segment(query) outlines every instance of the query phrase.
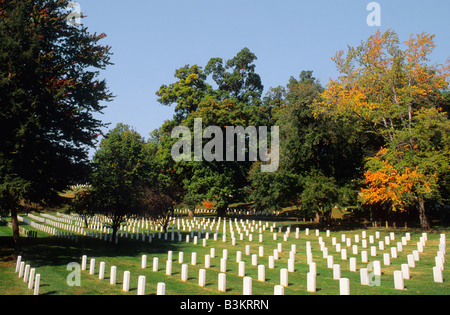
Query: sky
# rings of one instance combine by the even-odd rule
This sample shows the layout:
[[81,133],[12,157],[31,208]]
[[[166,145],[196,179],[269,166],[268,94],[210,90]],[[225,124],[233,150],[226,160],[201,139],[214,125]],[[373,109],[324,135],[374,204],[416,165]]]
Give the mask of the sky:
[[247,47],[257,56],[256,71],[261,77],[266,93],[269,88],[287,84],[291,76],[298,77],[302,70],[312,70],[324,87],[331,78],[337,78],[338,74],[331,58],[339,50],[358,45],[379,29],[383,32],[389,29],[396,31],[402,41],[408,40],[410,35],[425,32],[436,35],[435,42],[437,46],[432,55],[432,63],[444,64],[450,57],[450,0],[376,0],[381,9],[381,26],[368,26],[367,17],[374,10],[366,10],[371,0],[224,0],[165,0],[161,1],[147,0],[77,0],[82,12],[88,16],[81,21],[92,32],[108,34],[101,44],[112,46],[114,65],[101,72],[115,98],[98,118],[114,127],[120,122],[131,126],[145,138],[155,129],[160,127],[164,121],[172,118],[174,111],[173,107],[163,106],[157,102],[156,92],[162,84],[175,83],[174,71],[184,66],[196,64],[204,68],[211,58],[219,57],[225,60],[233,58],[242,48]]

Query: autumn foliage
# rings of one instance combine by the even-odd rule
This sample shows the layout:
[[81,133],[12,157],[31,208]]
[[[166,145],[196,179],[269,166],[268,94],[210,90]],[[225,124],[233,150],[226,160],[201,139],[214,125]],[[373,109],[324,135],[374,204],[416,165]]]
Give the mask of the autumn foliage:
[[405,211],[405,207],[411,202],[412,195],[411,192],[417,192],[423,195],[430,194],[436,184],[436,174],[426,175],[420,172],[417,167],[413,169],[406,167],[403,171],[399,171],[384,158],[384,154],[386,154],[389,149],[382,148],[372,160],[377,163],[381,164],[379,169],[375,171],[367,170],[364,175],[366,188],[361,188],[361,195],[363,202],[367,204],[386,203],[391,204],[393,211]]

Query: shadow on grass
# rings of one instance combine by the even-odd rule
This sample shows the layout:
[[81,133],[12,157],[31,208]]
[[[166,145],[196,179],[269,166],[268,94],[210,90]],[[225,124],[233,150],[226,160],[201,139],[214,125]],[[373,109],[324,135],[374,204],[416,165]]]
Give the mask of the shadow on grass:
[[[20,243],[21,244],[19,253],[24,261],[32,261],[34,267],[53,266],[59,266],[66,265],[70,262],[81,262],[81,256],[86,255],[89,257],[135,257],[139,255],[164,254],[171,250],[176,251],[179,247],[176,243],[168,241],[159,240],[155,240],[151,243],[141,241],[125,239],[120,239],[118,244],[93,238],[92,237],[78,236],[78,243],[73,240],[50,236],[33,239],[25,238],[21,238]],[[14,254],[14,245],[11,237],[0,237],[0,261],[15,261]]]

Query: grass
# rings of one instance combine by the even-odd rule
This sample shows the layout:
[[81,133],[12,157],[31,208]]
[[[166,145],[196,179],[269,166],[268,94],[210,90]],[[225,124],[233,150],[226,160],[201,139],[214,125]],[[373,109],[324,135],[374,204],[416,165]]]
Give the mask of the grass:
[[[38,231],[38,239],[22,239],[22,250],[23,260],[30,264],[41,276],[40,295],[137,295],[137,279],[141,275],[146,275],[146,294],[156,294],[157,282],[165,282],[167,295],[242,295],[243,278],[238,276],[238,265],[235,260],[237,250],[242,251],[242,258],[246,263],[246,276],[253,277],[253,295],[272,295],[275,285],[279,284],[281,268],[286,268],[291,244],[297,244],[295,272],[289,274],[289,285],[285,290],[285,295],[339,295],[339,281],[332,279],[332,270],[327,268],[326,259],[322,258],[317,237],[312,229],[308,237],[304,231],[308,224],[284,221],[284,227],[292,223],[291,234],[287,241],[283,242],[283,233],[278,233],[278,240],[272,240],[272,234],[268,229],[263,232],[264,242],[258,243],[258,232],[253,233],[254,242],[249,242],[246,236],[243,241],[236,240],[236,245],[232,247],[230,236],[224,244],[219,234],[218,241],[214,241],[211,236],[204,248],[200,239],[198,243],[174,242],[156,239],[151,243],[128,239],[120,239],[118,246],[93,238],[79,236],[78,244],[68,239],[61,239]],[[352,256],[351,247],[347,248],[349,257],[358,257],[357,272],[349,272],[349,260],[341,260],[340,255],[331,244],[331,237],[335,237],[340,241],[342,233],[351,238],[354,245],[354,234],[361,234],[362,229],[333,231],[328,239],[324,231],[320,231],[330,255],[334,255],[334,262],[341,264],[341,277],[350,278],[351,295],[450,295],[450,272],[448,267],[444,271],[444,283],[434,283],[432,269],[438,248],[440,233],[448,233],[450,229],[446,228],[429,232],[425,249],[415,267],[410,269],[411,279],[405,281],[406,291],[394,290],[393,272],[400,269],[400,265],[407,262],[406,256],[416,249],[422,231],[414,229],[406,229],[366,228],[367,235],[374,235],[375,231],[379,231],[382,239],[391,232],[395,232],[397,238],[383,251],[377,250],[377,256],[372,258],[368,247],[369,261],[380,260],[382,264],[381,286],[360,286],[359,269],[368,266],[360,262],[360,254]],[[0,229],[0,295],[31,295],[32,291],[27,289],[26,284],[14,273],[15,261],[12,257],[11,229],[4,225]],[[96,264],[95,275],[90,275],[88,271],[80,271],[81,286],[69,287],[66,281],[72,270],[67,270],[67,265],[72,262],[81,263],[82,254],[88,256],[88,270],[90,258],[95,258]],[[309,267],[306,263],[306,241],[311,241],[313,260],[317,265],[317,293],[306,292],[306,277]],[[391,259],[391,266],[383,266],[383,253],[387,252],[407,232],[411,232],[411,239],[396,259]],[[251,256],[245,255],[244,246],[250,244],[252,254],[258,254],[258,246],[264,246],[264,257],[258,257],[258,264],[266,264],[266,279],[264,283],[257,281],[257,266],[251,266]],[[228,250],[227,271],[227,293],[218,292],[218,277],[223,248]],[[204,268],[204,255],[209,254],[211,247],[215,247],[215,258],[211,258],[211,267],[206,270],[207,279],[205,287],[199,287],[198,282],[199,269]],[[272,254],[278,243],[282,243],[282,249],[279,260],[275,261],[275,269],[267,269],[268,256]],[[178,255],[180,251],[184,252],[184,263],[189,264],[189,279],[185,282],[181,281],[181,266],[178,262]],[[123,271],[131,271],[130,292],[126,293],[122,291]],[[173,252],[172,275],[165,275],[165,264],[169,250]],[[117,285],[109,285],[110,266],[117,266]],[[99,265],[101,261],[106,263],[105,280],[98,280]],[[153,257],[159,257],[159,272],[152,272],[152,266]],[[197,265],[191,266],[190,261],[192,252],[197,252]],[[146,269],[141,269],[141,258],[144,254],[148,256]],[[295,239],[295,226],[300,226],[300,239]],[[362,250],[360,241],[358,250]],[[377,239],[374,245],[379,245]]]

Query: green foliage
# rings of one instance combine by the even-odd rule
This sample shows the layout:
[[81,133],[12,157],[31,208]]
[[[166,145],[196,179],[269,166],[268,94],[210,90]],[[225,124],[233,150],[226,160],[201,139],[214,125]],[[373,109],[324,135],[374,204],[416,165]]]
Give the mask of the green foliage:
[[105,107],[100,102],[112,99],[104,80],[98,79],[99,71],[110,65],[110,47],[100,45],[101,40],[107,35],[90,34],[85,26],[76,27],[66,24],[68,0],[48,0],[44,1],[28,0],[0,1],[0,133],[3,139],[0,144],[0,208],[6,212],[12,211],[14,219],[16,210],[23,200],[39,203],[50,202],[71,183],[85,179],[89,173],[88,149],[94,146],[104,124],[93,116]]
[[148,166],[146,158],[147,153],[145,147],[145,141],[137,132],[122,124],[119,124],[107,134],[101,142],[100,146],[95,155],[93,160],[91,181],[92,191],[92,206],[96,213],[105,215],[113,220],[113,230],[116,232],[125,216],[131,217],[143,213],[144,208],[142,196],[144,187],[146,187],[147,181],[146,177]]

